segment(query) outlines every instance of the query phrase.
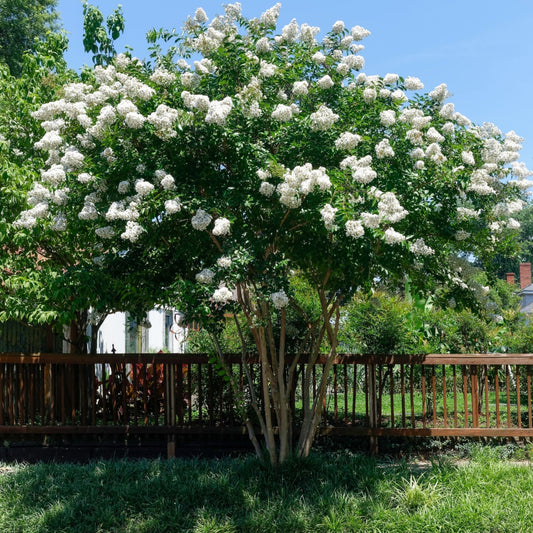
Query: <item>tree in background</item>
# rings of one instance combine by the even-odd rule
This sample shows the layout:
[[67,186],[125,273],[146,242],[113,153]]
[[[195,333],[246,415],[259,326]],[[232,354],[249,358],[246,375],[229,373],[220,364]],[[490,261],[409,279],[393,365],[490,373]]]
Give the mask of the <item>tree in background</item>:
[[[45,104],[33,114],[47,132],[34,145],[49,157],[28,198],[30,205],[13,223],[21,232],[84,235],[102,268],[114,269],[131,283],[133,297],[138,287],[151,286],[152,303],[177,303],[187,319],[213,331],[231,314],[239,332],[248,327],[261,361],[262,389],[255,390],[249,375],[250,402],[264,436],[267,456],[273,465],[285,461],[292,451],[301,457],[308,454],[318,425],[330,369],[337,354],[342,305],[358,290],[371,288],[375,283],[409,282],[414,290],[429,291],[446,284],[457,299],[473,295],[456,257],[477,257],[484,261],[509,248],[518,225],[513,215],[521,209],[529,171],[519,162],[520,138],[513,132],[503,135],[494,125],[475,126],[453,107],[444,84],[424,95],[421,81],[413,77],[365,75],[360,41],[370,33],[357,25],[349,30],[341,20],[319,41],[319,29],[293,21],[275,35],[279,3],[254,20],[243,17],[240,4],[228,4],[224,14],[210,21],[201,8],[186,23],[183,33],[152,32],[154,65],[148,65],[119,53],[109,65],[85,70],[81,81],[64,86],[62,97]],[[296,429],[289,402],[299,361],[305,361],[302,424]],[[319,359],[325,364],[314,402],[311,393],[313,369]],[[300,305],[296,280],[303,279],[312,305]],[[258,455],[263,453],[250,419],[246,425]],[[299,315],[299,328],[289,328],[288,313]],[[174,44],[164,54],[158,39]]]
[[18,77],[22,73],[24,53],[35,50],[38,42],[45,39],[47,32],[59,30],[59,14],[56,10],[58,0],[0,0],[0,63],[5,63],[13,76]]
[[[127,309],[139,315],[146,310],[145,303],[139,301],[142,285],[132,292],[130,283],[126,288],[110,262],[104,267],[99,262],[101,243],[88,235],[83,224],[73,225],[58,233],[57,228],[64,224],[60,216],[51,226],[29,232],[12,223],[23,208],[46,192],[32,186],[39,178],[51,154],[35,142],[55,129],[55,124],[40,124],[32,116],[44,103],[63,97],[65,84],[79,81],[79,76],[68,68],[63,56],[69,42],[62,33],[49,32],[46,38],[36,43],[32,52],[24,54],[19,77],[14,76],[5,65],[0,66],[0,266],[1,291],[0,308],[0,321],[17,320],[32,325],[51,325],[58,333],[65,334],[74,352],[83,353],[87,350],[87,331],[90,324],[92,337],[91,348],[96,349],[96,337],[99,327],[107,315],[116,310],[123,310],[123,297],[127,299]],[[62,205],[66,198],[59,192],[45,198],[56,205]],[[97,39],[97,28],[94,24],[86,33],[86,40]],[[72,160],[67,168],[75,168],[76,162]]]

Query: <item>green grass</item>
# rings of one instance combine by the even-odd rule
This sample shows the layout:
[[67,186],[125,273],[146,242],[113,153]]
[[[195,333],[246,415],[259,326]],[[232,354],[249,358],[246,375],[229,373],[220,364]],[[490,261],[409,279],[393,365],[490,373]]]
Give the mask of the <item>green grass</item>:
[[292,460],[277,470],[262,466],[254,457],[215,460],[129,461],[102,461],[84,465],[48,464],[0,466],[0,529],[3,533],[86,532],[143,532],[319,532],[533,532],[533,468],[526,463],[509,462],[509,448],[468,447],[468,460],[458,463],[448,456],[437,456],[431,464],[421,465],[405,461],[380,461],[348,451],[326,453],[316,452],[306,460]]

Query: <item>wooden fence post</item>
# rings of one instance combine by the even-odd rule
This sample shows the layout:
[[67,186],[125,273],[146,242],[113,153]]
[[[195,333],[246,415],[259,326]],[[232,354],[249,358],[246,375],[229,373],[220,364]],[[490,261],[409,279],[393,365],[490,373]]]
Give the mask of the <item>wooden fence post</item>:
[[472,424],[474,428],[479,428],[479,398],[478,375],[478,369],[477,365],[471,365],[471,391],[472,413]]
[[372,431],[378,427],[378,421],[379,417],[378,408],[378,400],[377,393],[378,391],[376,383],[376,365],[372,363],[368,365],[367,379],[368,377],[367,389],[369,412],[369,426],[371,431],[370,441],[369,443],[371,455],[378,455],[378,436],[373,433]]
[[[172,363],[165,365],[166,372],[165,373],[166,395],[166,415],[167,419],[166,423],[171,427],[175,427],[176,423],[176,396],[175,394],[176,390],[175,365]],[[176,445],[175,440],[175,432],[168,435],[167,446],[167,459],[175,458],[175,449]]]

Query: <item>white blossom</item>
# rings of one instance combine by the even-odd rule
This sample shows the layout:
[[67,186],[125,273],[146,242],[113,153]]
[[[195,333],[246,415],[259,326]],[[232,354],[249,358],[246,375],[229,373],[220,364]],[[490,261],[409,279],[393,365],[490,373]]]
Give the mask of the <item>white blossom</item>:
[[463,163],[467,165],[475,165],[476,163],[472,152],[470,151],[463,151],[461,154],[461,158]]
[[129,191],[130,187],[130,182],[126,180],[119,182],[117,189],[120,194],[125,194]]
[[360,41],[369,36],[371,33],[370,31],[360,26],[354,26],[351,30],[351,34],[354,40],[356,41]]
[[316,63],[319,64],[324,64],[326,60],[326,56],[320,52],[316,52],[312,57],[311,59]]
[[51,131],[47,131],[43,137],[37,142],[34,145],[36,149],[45,150],[54,150],[62,146],[63,140],[56,129]]
[[217,265],[221,268],[229,268],[232,264],[232,260],[230,257],[226,256],[222,256],[217,259]]
[[402,234],[396,231],[392,228],[388,228],[384,233],[384,238],[383,236],[384,241],[388,244],[395,244],[400,243],[405,241],[406,239],[405,235]]
[[361,212],[361,221],[364,227],[366,227],[370,229],[376,229],[379,227],[380,223],[380,217],[378,214],[372,213],[363,212],[362,214]]
[[317,81],[317,85],[321,88],[324,89],[328,89],[334,86],[334,82],[333,81],[329,75],[325,75]]
[[41,175],[42,181],[49,184],[53,186],[57,186],[61,184],[65,181],[66,177],[65,171],[62,165],[52,165],[48,170],[44,171]]
[[382,194],[378,203],[378,211],[380,219],[393,223],[398,222],[403,219],[408,215],[408,211],[402,207],[394,193],[389,191]]
[[262,60],[261,59],[260,65],[260,69],[258,75],[258,76],[263,78],[267,78],[271,77],[275,75],[278,69],[279,68],[275,65]]
[[126,115],[125,120],[125,124],[129,127],[133,129],[138,129],[142,128],[145,121],[145,117],[141,114],[137,112],[131,112]]
[[161,180],[161,186],[166,190],[171,190],[175,189],[175,181],[174,177],[169,174],[166,174]]
[[333,208],[330,204],[326,204],[320,211],[320,213],[326,229],[331,230],[335,227],[335,215],[338,210],[337,208]]
[[136,105],[128,99],[122,99],[119,103],[116,108],[117,112],[124,117],[129,113],[133,113],[138,112],[138,109]]
[[309,85],[307,81],[298,81],[293,83],[293,94],[298,96],[307,95],[308,93],[308,85]]
[[394,157],[395,154],[394,151],[390,145],[389,139],[384,139],[378,143],[375,147],[376,156],[380,159]]
[[125,240],[129,240],[131,242],[136,242],[140,236],[144,231],[141,225],[136,222],[129,220],[131,221],[127,221],[125,231],[121,234],[121,238]]
[[293,115],[293,111],[291,106],[283,104],[278,104],[271,114],[272,118],[281,122],[287,122],[291,120]]
[[333,24],[332,29],[331,31],[334,33],[339,34],[343,32],[345,28],[345,25],[343,21],[339,20]]
[[106,226],[104,227],[100,227],[95,230],[96,235],[101,238],[104,239],[110,239],[114,237],[115,235],[115,230],[110,226]]
[[381,112],[380,113],[380,118],[381,124],[387,127],[394,125],[396,121],[396,114],[394,110],[386,110]]
[[271,8],[267,10],[261,15],[260,20],[261,23],[268,27],[272,27],[276,25],[278,19],[281,6],[281,3],[277,3]]
[[267,197],[271,197],[275,190],[275,186],[268,182],[265,181],[261,183],[259,190],[260,194],[261,194]]
[[211,215],[202,209],[198,209],[195,215],[191,218],[191,223],[194,229],[201,231],[205,230],[210,223],[212,219]]
[[220,101],[213,101],[209,103],[209,107],[208,112],[205,118],[205,123],[212,123],[216,124],[220,126],[224,125],[229,114],[233,108],[233,103],[231,97],[227,97]]
[[152,192],[154,188],[154,185],[142,179],[138,179],[135,183],[135,189],[137,193],[141,196],[145,196]]
[[165,207],[165,211],[167,215],[171,215],[180,211],[181,209],[181,204],[175,199],[169,199],[171,200],[166,200],[164,204]]
[[312,129],[321,131],[329,129],[340,117],[325,105],[321,105],[318,110],[310,115]]
[[450,94],[447,88],[447,85],[443,83],[438,86],[432,91],[428,94],[430,98],[439,102],[446,100],[449,96]]
[[461,220],[466,220],[471,218],[474,219],[478,219],[481,212],[481,210],[475,210],[470,208],[462,207],[458,207],[457,210],[458,220],[463,221]]
[[377,90],[372,87],[367,87],[363,92],[363,100],[367,103],[372,103],[377,97]]
[[427,131],[425,135],[429,142],[434,143],[442,143],[445,139],[434,127],[430,127]]
[[361,140],[361,136],[350,132],[343,132],[335,141],[335,147],[341,150],[350,150],[354,148]]
[[424,239],[420,238],[412,242],[411,241],[409,248],[412,253],[418,256],[423,256],[434,255],[435,251],[431,247],[427,246]]
[[203,270],[196,274],[195,278],[197,282],[203,284],[208,285],[212,283],[214,279],[215,275],[215,274],[212,270],[208,269],[203,269]]
[[224,304],[233,299],[233,295],[232,291],[225,287],[222,287],[215,290],[212,296],[212,300],[217,303],[221,303]]
[[345,227],[346,231],[346,235],[353,238],[359,238],[364,236],[364,229],[363,225],[361,221],[355,220],[350,220],[346,222]]
[[424,84],[419,80],[419,78],[409,76],[405,78],[405,80],[404,84],[406,89],[411,90],[420,90],[424,88]]
[[288,306],[289,302],[289,299],[285,292],[285,291],[282,290],[271,294],[270,297],[275,308],[278,309],[282,309]]
[[150,75],[150,80],[159,85],[166,87],[170,86],[177,78],[175,74],[165,69],[166,68],[159,67]]
[[203,8],[197,8],[195,13],[194,20],[199,23],[203,23],[207,21],[208,19],[206,13]]
[[212,231],[213,235],[218,236],[224,236],[230,234],[230,227],[231,223],[227,218],[220,217],[215,220],[214,227]]

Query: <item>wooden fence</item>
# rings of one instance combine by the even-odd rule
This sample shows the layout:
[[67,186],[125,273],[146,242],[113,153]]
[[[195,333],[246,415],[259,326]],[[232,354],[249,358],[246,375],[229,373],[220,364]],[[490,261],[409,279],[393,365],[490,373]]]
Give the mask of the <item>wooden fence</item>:
[[[200,434],[244,434],[243,417],[247,416],[245,403],[247,389],[243,364],[239,356],[228,356],[227,361],[236,382],[241,384],[241,393],[236,395],[215,365],[204,355],[176,354],[139,354],[84,356],[56,354],[29,355],[0,354],[0,435],[13,439],[18,435],[162,435],[172,441],[177,435]],[[338,357],[331,372],[319,434],[368,437],[375,446],[378,437],[438,436],[533,437],[532,374],[533,354],[509,355],[425,355],[379,356],[347,355]],[[301,372],[296,378],[292,407],[297,422],[302,407]],[[260,386],[260,364],[252,358],[245,362]],[[322,374],[322,360],[314,369],[315,386]],[[303,359],[298,369],[306,367]]]

